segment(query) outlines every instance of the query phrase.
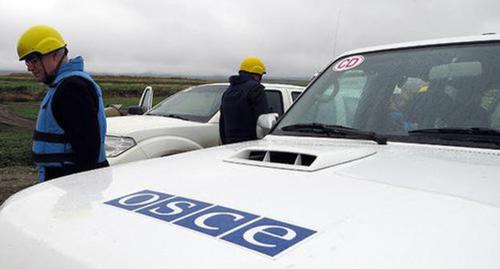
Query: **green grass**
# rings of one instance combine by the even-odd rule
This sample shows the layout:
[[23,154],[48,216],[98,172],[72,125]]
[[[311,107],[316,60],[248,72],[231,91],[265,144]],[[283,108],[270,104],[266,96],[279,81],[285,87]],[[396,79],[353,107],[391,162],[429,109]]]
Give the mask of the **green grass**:
[[31,130],[19,128],[0,125],[0,168],[5,167],[17,165],[26,165],[28,166],[33,164],[31,156],[31,150],[33,131]]
[[34,120],[36,120],[38,113],[40,105],[40,101],[31,101],[29,102],[18,102],[8,103],[9,108],[17,115],[24,118]]

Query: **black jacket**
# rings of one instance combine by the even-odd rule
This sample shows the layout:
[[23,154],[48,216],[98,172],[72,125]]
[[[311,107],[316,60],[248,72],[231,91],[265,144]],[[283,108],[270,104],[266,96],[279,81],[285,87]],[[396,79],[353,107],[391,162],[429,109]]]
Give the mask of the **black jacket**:
[[221,100],[219,131],[222,143],[226,144],[252,140],[256,139],[256,125],[258,116],[269,112],[269,107],[264,90],[264,86],[251,75],[244,73],[240,74],[229,78],[230,85],[223,95]]
[[52,110],[55,118],[60,127],[64,130],[66,136],[74,151],[76,159],[74,161],[75,165],[60,167],[46,167],[46,180],[55,178],[75,173],[108,166],[107,160],[103,163],[98,163],[100,144],[99,124],[97,115],[98,111],[98,98],[91,82],[76,76],[67,78],[61,82],[56,91],[52,104]]

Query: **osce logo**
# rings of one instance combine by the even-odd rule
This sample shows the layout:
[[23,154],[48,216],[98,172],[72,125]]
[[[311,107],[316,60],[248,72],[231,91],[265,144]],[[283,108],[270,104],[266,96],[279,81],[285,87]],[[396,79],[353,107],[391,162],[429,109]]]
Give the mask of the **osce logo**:
[[148,190],[145,190],[105,202],[110,205],[158,219],[221,239],[264,254],[273,257],[315,233],[315,231],[287,223],[249,213],[192,199]]

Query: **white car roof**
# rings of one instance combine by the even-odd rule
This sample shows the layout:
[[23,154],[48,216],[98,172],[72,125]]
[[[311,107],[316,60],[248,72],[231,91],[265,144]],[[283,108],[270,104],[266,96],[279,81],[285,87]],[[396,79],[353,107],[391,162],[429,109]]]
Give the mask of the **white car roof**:
[[373,52],[389,50],[409,48],[431,46],[448,44],[447,45],[453,44],[474,43],[479,42],[483,42],[500,41],[500,35],[496,34],[485,34],[483,35],[469,36],[448,38],[434,39],[418,41],[409,42],[395,43],[384,45],[361,48],[348,51],[342,54],[337,58],[340,58],[349,55],[356,54]]

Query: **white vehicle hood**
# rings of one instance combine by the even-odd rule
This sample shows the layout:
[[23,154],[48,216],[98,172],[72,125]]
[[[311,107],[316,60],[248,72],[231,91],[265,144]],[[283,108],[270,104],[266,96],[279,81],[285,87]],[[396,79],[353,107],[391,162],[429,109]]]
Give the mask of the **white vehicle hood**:
[[[330,268],[500,268],[500,151],[391,143],[381,146],[369,141],[273,137],[268,136],[265,140],[208,149],[83,173],[43,183],[20,192],[7,201],[0,212],[0,268]],[[309,229],[313,234],[275,256],[270,256],[234,243],[140,213],[110,205],[108,201],[146,190],[170,194],[237,210]],[[293,165],[261,163],[237,158],[247,149],[280,152],[292,152],[315,155],[322,164],[310,170],[298,169]]]
[[135,116],[112,117],[107,119],[107,135],[118,136],[124,136],[133,137],[138,142],[148,138],[160,135],[184,135],[186,130],[195,127],[206,125],[206,124],[190,121],[167,117],[154,116],[134,115]]

